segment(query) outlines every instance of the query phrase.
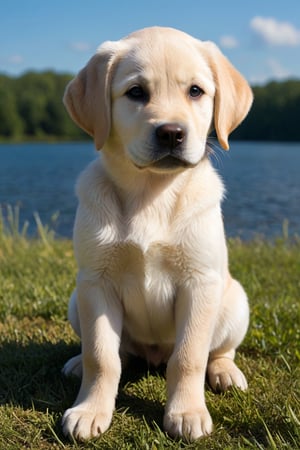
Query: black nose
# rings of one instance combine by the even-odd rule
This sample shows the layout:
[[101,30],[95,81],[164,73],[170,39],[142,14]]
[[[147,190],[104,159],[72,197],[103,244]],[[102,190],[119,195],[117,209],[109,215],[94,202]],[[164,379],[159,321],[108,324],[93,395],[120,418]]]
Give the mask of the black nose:
[[158,144],[162,147],[167,148],[171,150],[183,144],[185,137],[186,133],[182,126],[178,124],[174,123],[167,123],[160,126],[156,129],[156,136]]

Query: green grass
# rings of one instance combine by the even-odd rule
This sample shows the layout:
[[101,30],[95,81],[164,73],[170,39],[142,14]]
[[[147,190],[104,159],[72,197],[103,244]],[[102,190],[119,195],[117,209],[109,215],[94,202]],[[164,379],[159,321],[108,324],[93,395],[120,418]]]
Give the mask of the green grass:
[[215,430],[212,436],[191,444],[170,440],[161,429],[165,396],[164,368],[151,371],[141,362],[133,361],[123,373],[112,426],[101,438],[85,444],[68,442],[61,432],[60,420],[64,410],[72,404],[79,387],[79,380],[65,379],[60,372],[65,360],[79,352],[79,343],[66,320],[68,298],[74,286],[76,270],[71,242],[55,240],[51,232],[40,225],[39,238],[34,240],[26,239],[26,228],[20,233],[17,215],[11,210],[10,224],[5,227],[0,216],[0,450],[29,449],[134,449],[143,450],[182,449],[300,449],[300,402],[299,398],[300,328],[300,241],[295,238],[292,242],[285,239],[270,243],[259,240],[248,243],[233,240],[229,243],[231,271],[244,285],[249,295],[251,310],[251,322],[248,334],[238,353],[237,360],[249,380],[249,389],[245,394],[236,390],[220,395],[214,395],[207,386],[205,398],[214,421]]

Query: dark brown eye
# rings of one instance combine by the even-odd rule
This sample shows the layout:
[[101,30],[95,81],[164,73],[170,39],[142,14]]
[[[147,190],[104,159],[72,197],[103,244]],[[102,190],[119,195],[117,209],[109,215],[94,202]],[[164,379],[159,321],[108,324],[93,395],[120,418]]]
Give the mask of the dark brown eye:
[[202,96],[204,93],[203,89],[196,85],[192,85],[189,92],[189,96],[193,98],[197,98]]
[[138,102],[146,102],[149,100],[149,96],[147,92],[139,85],[136,85],[132,87],[126,92],[126,95],[130,100]]

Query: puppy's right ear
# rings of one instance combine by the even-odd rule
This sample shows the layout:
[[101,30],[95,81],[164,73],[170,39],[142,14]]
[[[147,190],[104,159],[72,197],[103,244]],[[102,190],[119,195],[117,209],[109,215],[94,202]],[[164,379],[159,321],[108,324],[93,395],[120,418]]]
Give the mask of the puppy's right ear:
[[90,60],[87,64],[71,82],[67,85],[63,99],[64,104],[69,114],[75,123],[94,138],[95,145],[98,150],[102,148],[110,132],[111,120],[111,82],[113,67],[116,60],[116,56],[118,48],[118,42],[106,42],[100,47],[98,51]]

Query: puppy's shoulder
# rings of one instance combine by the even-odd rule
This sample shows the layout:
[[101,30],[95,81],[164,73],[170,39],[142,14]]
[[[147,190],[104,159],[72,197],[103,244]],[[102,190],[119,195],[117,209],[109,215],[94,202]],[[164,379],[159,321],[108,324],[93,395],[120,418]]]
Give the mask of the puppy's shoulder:
[[81,173],[78,178],[76,185],[75,191],[79,201],[79,204],[87,206],[89,205],[91,206],[103,204],[105,202],[105,198],[109,195],[110,196],[113,189],[112,184],[104,169],[100,158],[97,158],[90,163]]

